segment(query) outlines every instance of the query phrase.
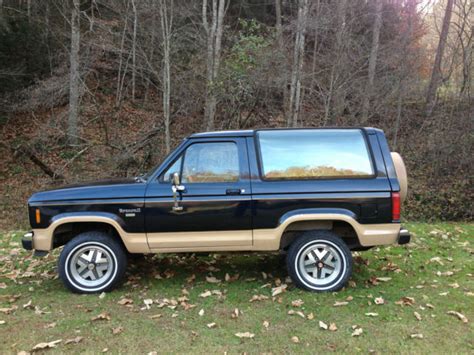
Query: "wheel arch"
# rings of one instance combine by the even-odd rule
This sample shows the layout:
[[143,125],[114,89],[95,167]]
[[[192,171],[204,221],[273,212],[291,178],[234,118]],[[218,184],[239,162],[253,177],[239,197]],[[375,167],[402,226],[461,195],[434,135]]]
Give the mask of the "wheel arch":
[[77,213],[66,213],[55,216],[52,220],[48,228],[42,229],[34,230],[34,248],[40,250],[51,250],[64,244],[82,232],[96,230],[103,231],[117,238],[128,252],[133,253],[144,253],[149,251],[145,233],[129,233],[125,231],[123,227],[124,223],[119,216],[109,213],[87,213],[79,212]]
[[351,210],[334,208],[332,209],[303,209],[291,211],[283,215],[280,219],[279,223],[281,232],[279,249],[287,249],[291,243],[305,231],[316,230],[327,230],[332,231],[342,238],[349,248],[354,249],[361,247],[360,238],[361,229],[360,224],[356,221],[357,216]]

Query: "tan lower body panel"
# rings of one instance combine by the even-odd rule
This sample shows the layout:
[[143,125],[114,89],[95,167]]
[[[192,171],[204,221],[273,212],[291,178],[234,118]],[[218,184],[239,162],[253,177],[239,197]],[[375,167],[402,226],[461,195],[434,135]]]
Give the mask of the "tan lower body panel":
[[262,229],[238,231],[181,232],[171,233],[149,233],[147,237],[146,233],[126,233],[118,223],[111,219],[105,217],[89,216],[76,216],[62,218],[54,222],[47,229],[34,229],[33,248],[37,250],[51,250],[53,245],[53,232],[60,224],[75,222],[101,222],[109,224],[116,229],[128,251],[132,253],[165,252],[250,251],[279,251],[281,236],[293,222],[310,221],[343,221],[349,223],[354,229],[362,246],[387,245],[397,243],[401,224],[396,223],[376,224],[360,224],[351,217],[340,214],[305,214],[290,217],[276,228],[272,229]]
[[188,249],[199,248],[197,249],[216,248],[245,247],[252,247],[252,230],[235,231],[216,231],[194,232],[177,232],[155,233],[147,233],[149,247],[152,250],[158,250],[171,248],[176,249],[184,248]]
[[147,241],[146,233],[126,233],[117,222],[110,218],[99,216],[73,216],[61,218],[55,221],[46,229],[33,229],[33,249],[37,250],[46,251],[52,250],[53,246],[53,237],[55,229],[61,225],[68,223],[85,222],[98,222],[108,224],[115,228],[126,248],[131,253],[146,253],[150,252]]

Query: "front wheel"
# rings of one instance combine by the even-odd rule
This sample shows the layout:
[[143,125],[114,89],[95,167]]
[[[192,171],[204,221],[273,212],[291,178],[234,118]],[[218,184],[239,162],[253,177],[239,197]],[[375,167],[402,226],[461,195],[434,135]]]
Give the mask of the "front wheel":
[[127,262],[127,257],[121,244],[111,236],[101,232],[86,232],[80,234],[66,244],[60,255],[58,268],[59,276],[67,288],[76,293],[94,293],[110,291],[119,285],[124,276]]
[[287,262],[289,274],[296,286],[307,290],[316,292],[329,291],[337,291],[344,287],[348,280],[352,272],[352,256],[349,249],[342,239],[335,234],[329,231],[310,231],[305,233],[294,241],[290,246],[287,257]]

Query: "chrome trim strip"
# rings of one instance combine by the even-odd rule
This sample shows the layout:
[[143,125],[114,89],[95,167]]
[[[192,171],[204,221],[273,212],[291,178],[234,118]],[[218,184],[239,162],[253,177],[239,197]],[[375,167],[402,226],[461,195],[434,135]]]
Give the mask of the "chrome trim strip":
[[94,200],[71,200],[43,202],[33,202],[29,205],[33,207],[48,206],[73,205],[78,205],[95,204],[93,205],[102,204],[144,204],[145,200],[143,199],[139,200],[135,199],[127,200],[103,199],[98,199]]

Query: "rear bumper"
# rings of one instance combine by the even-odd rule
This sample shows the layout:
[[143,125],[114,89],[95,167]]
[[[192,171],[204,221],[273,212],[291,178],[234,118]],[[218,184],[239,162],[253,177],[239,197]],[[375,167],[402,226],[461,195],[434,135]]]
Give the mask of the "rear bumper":
[[407,244],[410,242],[411,238],[410,232],[406,229],[405,228],[401,228],[399,234],[398,240],[398,244],[401,245]]

